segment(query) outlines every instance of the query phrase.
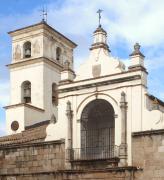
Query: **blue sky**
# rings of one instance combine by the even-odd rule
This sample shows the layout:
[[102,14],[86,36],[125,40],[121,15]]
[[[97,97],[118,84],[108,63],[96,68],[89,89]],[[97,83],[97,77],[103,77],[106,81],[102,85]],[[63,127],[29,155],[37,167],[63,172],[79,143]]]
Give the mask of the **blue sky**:
[[139,42],[142,47],[142,51],[145,56],[145,65],[149,73],[148,82],[149,93],[153,94],[158,97],[164,100],[164,30],[164,20],[163,22],[164,13],[163,9],[164,5],[164,0],[139,0],[135,1],[127,0],[119,0],[115,1],[111,0],[92,0],[88,1],[80,0],[7,0],[1,0],[0,9],[0,135],[5,134],[5,113],[2,107],[9,104],[9,73],[5,65],[10,63],[11,59],[11,40],[7,32],[13,30],[36,23],[41,21],[40,11],[43,5],[46,5],[48,10],[48,23],[56,29],[71,39],[78,44],[74,57],[75,63],[75,68],[77,68],[88,56],[90,44],[92,43],[92,34],[97,26],[98,22],[96,11],[100,8],[103,9],[102,20],[102,24],[104,28],[108,33],[108,43],[113,56],[118,57],[127,64],[129,63],[129,55],[132,51],[135,42]]

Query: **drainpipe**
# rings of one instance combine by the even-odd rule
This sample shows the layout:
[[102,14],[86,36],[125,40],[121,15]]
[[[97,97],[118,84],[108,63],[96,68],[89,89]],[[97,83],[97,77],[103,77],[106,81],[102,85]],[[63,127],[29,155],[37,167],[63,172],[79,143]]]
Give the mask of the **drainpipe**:
[[121,94],[120,108],[121,110],[121,144],[119,148],[119,155],[120,161],[119,166],[127,166],[127,108],[126,95],[123,91]]

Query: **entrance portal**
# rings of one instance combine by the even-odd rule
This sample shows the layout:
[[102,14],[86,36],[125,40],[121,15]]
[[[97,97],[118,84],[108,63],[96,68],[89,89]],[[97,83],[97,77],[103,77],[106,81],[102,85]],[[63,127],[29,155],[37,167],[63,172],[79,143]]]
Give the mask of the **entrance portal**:
[[114,129],[115,125],[114,118],[114,110],[111,104],[105,100],[101,99],[97,99],[87,104],[82,113],[81,118],[81,158],[86,159],[104,159],[112,157],[114,152]]

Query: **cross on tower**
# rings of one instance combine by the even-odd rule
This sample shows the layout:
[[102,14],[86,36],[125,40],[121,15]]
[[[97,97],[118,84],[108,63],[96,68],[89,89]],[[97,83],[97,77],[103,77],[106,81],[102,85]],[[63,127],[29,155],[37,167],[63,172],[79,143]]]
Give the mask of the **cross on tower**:
[[101,14],[103,10],[99,9],[97,12],[99,15],[99,27],[101,27],[101,23],[100,22],[101,18]]
[[41,14],[42,18],[42,22],[47,22],[47,8],[45,9],[44,5],[41,11],[43,13]]

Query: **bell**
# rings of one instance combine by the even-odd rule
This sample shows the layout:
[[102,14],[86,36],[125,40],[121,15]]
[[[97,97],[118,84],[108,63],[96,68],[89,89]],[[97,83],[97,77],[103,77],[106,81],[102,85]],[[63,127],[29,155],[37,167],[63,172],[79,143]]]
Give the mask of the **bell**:
[[31,49],[26,49],[25,52],[25,56],[26,58],[31,57]]
[[29,88],[27,89],[25,89],[24,92],[24,97],[27,98],[31,96],[31,92]]

